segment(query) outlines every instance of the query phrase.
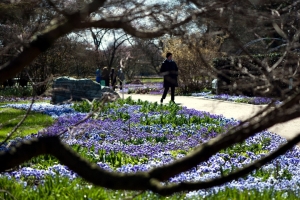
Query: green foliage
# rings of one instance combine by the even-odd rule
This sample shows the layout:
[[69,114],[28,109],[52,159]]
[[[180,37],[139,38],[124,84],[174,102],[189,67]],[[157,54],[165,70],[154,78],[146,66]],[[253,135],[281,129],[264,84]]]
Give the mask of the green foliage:
[[270,143],[271,139],[269,138],[263,138],[261,141],[250,145],[248,145],[244,142],[240,143],[238,143],[220,151],[222,153],[226,153],[232,156],[236,154],[242,155],[246,157],[250,157],[247,154],[247,152],[252,152],[257,155],[260,154],[268,153],[268,150],[267,152],[266,148]]
[[184,150],[174,150],[170,151],[170,152],[173,157],[174,158],[175,158],[180,154],[187,155],[188,152]]
[[209,200],[218,200],[222,199],[239,200],[271,200],[269,199],[276,200],[283,200],[298,199],[298,197],[292,192],[283,190],[281,191],[275,191],[272,187],[268,190],[261,191],[255,190],[248,190],[246,189],[242,191],[232,188],[227,188],[223,191],[219,191],[217,194],[208,196],[204,197],[206,198],[199,197],[191,198],[191,200],[198,200],[202,199]]
[[184,199],[185,194],[176,194],[172,196],[168,197],[162,197],[158,195],[151,192],[146,192],[142,193],[129,191],[117,190],[108,190],[104,188],[96,186],[91,185],[79,178],[70,181],[68,178],[57,176],[52,177],[48,176],[43,184],[36,184],[35,187],[28,186],[24,187],[23,183],[20,183],[13,179],[11,180],[5,177],[0,177],[0,186],[1,190],[0,195],[0,199],[10,200],[21,199],[48,200],[68,200],[72,199],[85,200],[117,200],[126,199],[143,200],[148,199],[167,200],[175,200]]
[[0,96],[13,97],[27,97],[32,96],[33,92],[32,87],[7,87],[3,89],[0,89]]
[[48,167],[58,164],[59,164],[59,162],[54,156],[48,155],[40,155],[40,156],[32,158],[32,159],[28,161],[23,163],[21,166],[24,167],[30,167],[38,169],[48,169]]
[[273,178],[277,180],[284,180],[282,179],[290,180],[292,179],[292,175],[289,171],[288,169],[281,169],[278,164],[275,171],[271,170],[258,169],[258,170],[251,172],[252,176],[260,178],[264,181],[268,180],[269,178]]
[[[162,114],[157,117],[153,116],[149,117],[146,113],[145,117],[140,119],[140,123],[143,125],[149,125],[162,124],[160,125],[172,124],[173,127],[181,126],[187,124],[197,124],[201,125],[206,124],[210,124],[207,126],[208,132],[215,131],[216,133],[220,133],[224,131],[223,130],[220,126],[219,127],[220,121],[216,119],[213,119],[207,116],[201,117],[193,116],[187,119],[184,115],[177,115],[173,113],[169,113],[165,114]],[[202,126],[198,126],[199,130]]]
[[[91,200],[97,199],[98,200],[118,200],[123,199],[146,200],[150,199],[163,200],[180,200],[187,199],[184,193],[180,193],[167,197],[162,197],[151,192],[138,193],[138,192],[125,191],[117,190],[115,191],[91,185],[79,178],[75,179],[71,181],[67,178],[57,176],[53,177],[48,176],[46,179],[44,184],[38,184],[34,187],[28,186],[25,188],[23,184],[16,181],[14,179],[10,180],[5,177],[0,177],[0,187],[2,191],[0,194],[0,198],[7,200],[22,199],[49,200],[57,199],[62,200],[66,199]],[[299,199],[296,194],[287,190],[276,191],[271,188],[268,190],[261,191],[253,190],[245,190],[241,191],[233,188],[227,188],[223,191],[220,191],[216,194],[204,197],[200,196],[195,196],[188,199],[195,200],[203,200],[201,199],[210,200],[228,199],[239,200],[267,200],[272,199],[276,200],[295,199]]]
[[[126,154],[122,152],[105,152],[107,151],[100,149],[96,154],[93,149],[94,148],[89,149],[85,147],[82,147],[78,145],[73,145],[72,148],[74,150],[82,157],[86,159],[91,163],[104,162],[111,166],[113,168],[117,168],[122,166],[128,164],[136,165],[146,163],[149,159],[145,157],[134,157]],[[47,168],[56,164],[59,164],[59,162],[55,157],[48,155],[43,155],[36,157],[26,162],[21,165],[23,167],[30,167],[38,169],[47,169]]]
[[100,149],[97,154],[92,150],[82,147],[78,145],[74,145],[72,148],[83,157],[89,160],[91,163],[104,162],[108,164],[113,168],[117,168],[122,166],[128,164],[136,165],[145,163],[149,160],[145,157],[136,157],[130,156],[122,152],[116,152],[110,151],[112,152],[105,152],[107,151]]
[[[129,117],[128,113],[120,112],[118,111],[120,107],[128,105],[140,105],[141,107],[139,111],[144,113],[153,112],[167,111],[168,110],[173,114],[182,109],[181,107],[175,104],[170,102],[169,104],[165,105],[161,105],[156,102],[155,103],[151,103],[147,101],[140,101],[142,100],[135,101],[130,97],[129,97],[125,99],[119,99],[115,102],[107,103],[103,106],[100,112],[114,120],[119,119],[127,120],[130,118]],[[84,101],[80,102],[78,102],[74,103],[73,107],[76,111],[81,112],[88,112],[91,110],[91,106],[88,102]],[[97,110],[101,104],[99,101],[95,101],[93,105],[95,111],[96,110]],[[108,111],[111,109],[113,110],[117,113],[114,115],[108,115]]]
[[[247,153],[247,152],[251,152],[255,154],[256,155],[268,153],[266,149],[267,146],[270,145],[271,139],[269,138],[263,138],[262,140],[257,143],[253,144],[249,146],[245,142],[237,144],[220,151],[221,153],[225,153],[229,155],[231,157],[235,157],[236,155],[240,155],[245,157],[246,158],[250,158],[250,157]],[[270,178],[271,177],[273,177],[278,180],[283,179],[291,180],[292,179],[292,175],[289,171],[288,169],[281,169],[279,164],[276,165],[276,170],[271,170],[259,169],[252,172],[252,176],[260,178],[264,181]],[[227,175],[236,169],[235,167],[232,167],[231,171],[230,169],[224,170],[221,167],[221,172],[222,176]],[[225,158],[224,157],[225,160],[230,162],[231,161]]]
[[[38,132],[40,130],[53,124],[54,120],[53,118],[47,115],[39,113],[34,112],[30,112],[29,114],[23,123],[19,128],[20,129],[17,130],[18,136],[23,136]],[[0,133],[0,139],[4,139],[7,135],[19,122],[23,117],[25,115],[26,111],[17,109],[7,108],[0,108],[0,122],[1,126]]]
[[[141,105],[140,112],[145,113],[144,117],[140,119],[140,124],[145,125],[163,124],[162,125],[172,124],[173,127],[181,126],[185,124],[211,124],[211,126],[208,126],[208,132],[214,131],[217,133],[222,133],[223,129],[219,126],[220,122],[219,120],[211,118],[207,116],[202,117],[192,116],[187,119],[186,116],[176,114],[183,108],[175,104],[170,101],[169,104],[163,105],[156,103],[158,102],[152,103],[145,101],[137,100],[139,101],[134,101],[129,97],[126,99],[120,99],[115,102],[105,104],[101,111],[103,118],[109,118],[113,120],[121,119],[125,121],[129,120],[130,116],[127,112],[119,111],[119,107],[127,105]],[[83,101],[84,102],[77,102],[73,108],[77,111],[83,112],[87,112],[90,110],[90,106],[87,102]],[[161,114],[157,116],[153,116],[149,117],[148,114],[150,112],[160,112]],[[114,110],[114,114],[109,114],[110,109]],[[95,109],[97,109],[97,103],[94,104]],[[133,143],[139,143],[144,141],[136,141]],[[165,143],[167,141],[161,140]],[[167,110],[169,112],[163,112]],[[201,128],[201,126],[198,127]]]

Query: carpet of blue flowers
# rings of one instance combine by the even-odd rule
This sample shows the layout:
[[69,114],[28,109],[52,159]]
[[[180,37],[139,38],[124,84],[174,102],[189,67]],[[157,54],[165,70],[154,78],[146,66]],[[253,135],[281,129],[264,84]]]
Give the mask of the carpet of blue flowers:
[[[108,103],[100,113],[68,131],[62,136],[62,140],[83,156],[100,167],[110,171],[116,171],[126,173],[133,173],[139,171],[145,171],[171,162],[186,155],[199,145],[225,132],[230,128],[239,124],[238,120],[225,118],[219,115],[213,115],[209,113],[185,108],[171,103],[167,105],[138,101],[134,101],[130,99],[119,100],[115,103]],[[286,142],[284,138],[267,131],[263,131],[248,139],[244,142],[223,150],[187,172],[182,173],[170,179],[169,182],[196,181],[203,181],[216,178],[242,167],[264,156]],[[297,146],[261,168],[244,177],[240,178],[218,187],[186,193],[186,198],[198,196],[204,198],[225,190],[231,189],[239,191],[252,190],[262,192],[267,190],[292,192],[298,196],[300,180],[300,150]],[[74,104],[64,105],[52,105],[48,103],[35,103],[32,110],[53,116],[57,120],[53,125],[41,131],[37,134],[30,135],[23,138],[17,138],[10,142],[11,146],[20,141],[44,135],[57,135],[66,128],[75,124],[86,116],[90,108],[88,102]],[[57,176],[66,177],[71,180],[78,178],[77,174],[57,162],[50,163],[44,166],[40,163],[33,163],[16,170],[0,174],[0,177],[7,177],[23,184],[25,188],[29,186],[27,176],[42,185],[46,176]],[[30,104],[8,104],[1,107],[10,107],[20,109],[27,109]],[[0,151],[8,150],[4,144]],[[288,198],[287,193],[282,198]]]

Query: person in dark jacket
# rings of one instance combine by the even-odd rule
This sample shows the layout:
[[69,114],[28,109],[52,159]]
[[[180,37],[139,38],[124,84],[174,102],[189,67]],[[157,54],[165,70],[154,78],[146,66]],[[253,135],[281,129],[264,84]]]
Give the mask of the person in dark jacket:
[[166,55],[166,59],[162,64],[160,70],[160,74],[164,76],[164,80],[163,84],[164,90],[161,100],[161,103],[163,103],[163,101],[166,97],[167,94],[169,90],[170,87],[171,89],[171,101],[174,102],[175,98],[175,87],[178,87],[178,83],[177,79],[178,75],[178,68],[176,64],[172,59],[172,53],[169,53],[169,51]]

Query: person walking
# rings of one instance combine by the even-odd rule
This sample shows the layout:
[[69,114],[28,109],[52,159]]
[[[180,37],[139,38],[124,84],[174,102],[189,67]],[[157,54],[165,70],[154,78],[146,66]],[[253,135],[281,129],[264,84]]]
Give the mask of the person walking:
[[174,104],[175,98],[175,87],[178,87],[178,83],[177,79],[178,75],[178,68],[176,64],[172,59],[172,53],[168,52],[166,55],[166,59],[162,64],[160,70],[160,75],[164,76],[164,81],[163,83],[164,91],[161,99],[160,102],[163,103],[163,101],[166,97],[167,94],[169,90],[170,87],[171,89],[171,100]]

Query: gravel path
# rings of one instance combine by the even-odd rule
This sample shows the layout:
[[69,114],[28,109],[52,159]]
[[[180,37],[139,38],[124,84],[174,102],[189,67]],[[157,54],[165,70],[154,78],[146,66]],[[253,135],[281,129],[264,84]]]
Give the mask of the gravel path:
[[[228,118],[234,118],[240,120],[244,120],[254,115],[266,105],[254,105],[241,103],[237,103],[226,101],[207,99],[202,97],[182,96],[175,96],[175,102],[188,108],[193,108],[197,110],[207,111],[213,114],[218,114]],[[298,133],[300,133],[300,117],[285,123],[278,124],[268,129],[271,133],[272,132],[276,133],[284,137],[287,139],[294,137]],[[134,100],[142,99],[141,100],[153,102],[160,102],[161,95],[134,94],[124,94],[124,98],[131,96]],[[170,100],[170,96],[167,97],[163,103],[168,103]],[[123,94],[119,94],[122,99]]]

